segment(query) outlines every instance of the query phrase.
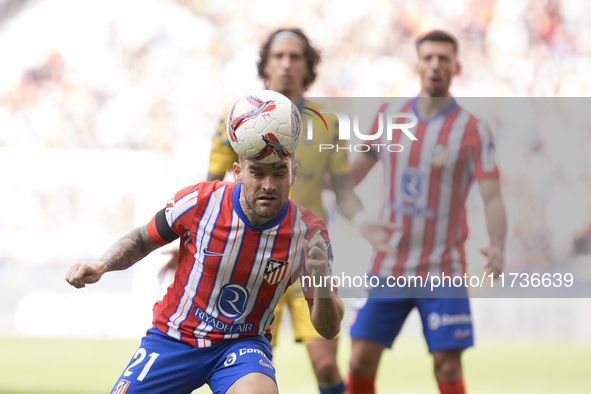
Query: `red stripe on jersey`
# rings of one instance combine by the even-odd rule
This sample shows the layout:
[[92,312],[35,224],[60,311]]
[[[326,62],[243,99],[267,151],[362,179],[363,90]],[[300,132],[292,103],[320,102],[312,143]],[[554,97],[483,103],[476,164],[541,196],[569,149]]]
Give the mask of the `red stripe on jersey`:
[[199,184],[183,188],[178,192],[177,192],[173,198],[174,202],[170,201],[167,204],[166,208],[169,208],[173,206],[186,196],[196,191],[197,189],[199,192],[203,191],[201,190],[206,191],[207,187],[205,183],[199,183]]
[[[192,270],[196,261],[194,256],[198,254],[196,243],[196,232],[198,225],[204,227],[206,223],[200,223],[204,218],[204,212],[211,198],[211,193],[223,186],[222,182],[214,182],[212,183],[204,183],[200,184],[199,193],[205,197],[199,200],[190,223],[185,224],[190,230],[191,240],[187,245],[187,250],[186,261],[191,263],[183,265],[182,278],[186,279],[182,282],[182,286],[177,286],[177,297],[166,314],[170,318],[177,310],[181,301]],[[183,321],[179,322],[182,316],[177,317],[172,323],[178,326],[178,330],[181,334],[181,340],[186,343],[192,346],[197,346],[196,339],[192,333],[193,329],[199,320],[192,312],[195,302],[199,298],[195,297],[192,299],[187,298],[182,305],[181,310],[190,309]],[[197,289],[197,293],[201,288],[201,284],[207,273],[203,269],[203,274],[200,280]]]
[[[396,170],[396,153],[391,152],[390,155],[390,180],[390,190],[388,191],[389,201],[394,201],[395,196],[394,177],[392,174],[394,174]],[[373,274],[379,274],[381,265],[386,256],[385,253],[379,252],[374,260],[371,272]],[[397,129],[393,131],[392,144],[397,144],[400,140],[403,130]],[[401,110],[400,112],[405,113],[409,111],[411,107],[412,101],[408,101]],[[389,222],[393,224],[396,220],[396,214],[393,209],[391,211]],[[400,124],[405,123],[405,118],[398,118],[396,123]],[[380,212],[380,217],[383,217],[383,207]],[[387,104],[385,104],[380,109],[385,108]],[[375,123],[377,131],[377,119]]]
[[[291,209],[288,209],[284,219],[280,224],[275,237],[274,244],[271,251],[271,258],[283,261],[287,261],[289,252],[288,250],[291,238]],[[248,316],[246,320],[247,323],[253,323],[257,328],[263,316],[270,304],[261,302],[255,302],[254,308]],[[259,290],[258,294],[250,295],[258,299],[271,299],[274,297],[278,284],[271,285],[263,278],[262,285]],[[263,262],[262,269],[259,275],[263,276],[269,256],[266,256]]]
[[291,209],[288,209],[288,211],[278,230],[271,256],[272,258],[283,261],[286,261],[288,257],[291,238]]
[[[253,263],[257,257],[257,253],[259,249],[259,242],[266,242],[262,239],[262,231],[254,231],[247,226],[244,231],[242,243],[239,255],[240,261],[244,264],[248,264],[252,267]],[[250,270],[239,270],[235,269],[232,274],[230,282],[234,283],[238,283],[246,286],[250,274]]]
[[[399,253],[394,268],[394,273],[402,273],[410,248],[410,240],[412,232],[411,230],[413,221],[413,215],[403,215],[403,234],[400,241],[398,249]],[[414,141],[412,144],[408,167],[413,167],[418,168],[421,149],[423,143],[425,131],[428,123],[419,122],[416,133],[415,135],[418,141]]]
[[[214,213],[209,220],[215,220],[210,236],[209,245],[202,245],[201,248],[205,248],[210,252],[220,253],[224,252],[224,246],[230,232],[232,216],[232,210],[223,208],[231,199],[232,189],[229,184],[218,182],[207,184],[200,193],[208,196],[225,185],[228,185],[220,201],[214,202],[219,206],[211,209],[218,210],[217,219]],[[198,307],[202,310],[206,310],[215,286],[216,277],[220,268],[220,260],[224,257],[218,256],[204,256],[201,270],[202,271],[195,295],[191,301],[192,304],[191,309]],[[182,335],[182,340],[192,345],[197,342],[193,333],[194,329],[202,322],[190,311],[185,320],[180,324],[179,329]],[[201,252],[196,250],[197,235],[195,231],[198,229],[196,220],[192,230],[194,241],[190,243],[195,254]],[[199,205],[197,217],[203,217],[208,206],[205,202]],[[231,323],[231,320],[219,315],[217,319],[226,323]],[[202,232],[207,225],[207,220],[199,225]],[[213,328],[212,332],[220,332]]]
[[[209,303],[211,295],[213,294],[217,276],[220,268],[220,262],[223,256],[205,256],[203,263],[203,271],[195,297],[192,303],[205,311]],[[207,251],[220,254],[225,253],[226,240],[228,239],[231,230],[232,220],[232,210],[226,210],[222,208],[227,200],[227,196],[231,195],[231,190],[226,190],[222,199],[218,204],[220,205],[220,210],[212,230],[209,245],[202,245]],[[199,319],[191,314],[183,324],[187,324],[187,330],[192,332],[192,328],[198,325]],[[217,319],[226,323],[230,323],[233,321],[226,318],[220,314]],[[220,332],[215,329],[211,332]]]
[[[209,245],[202,245],[207,251],[220,254],[224,253],[224,249],[231,229],[232,221],[232,211],[221,209],[212,230]],[[196,295],[196,299],[209,301],[211,295],[214,289],[215,283],[219,268],[220,262],[223,256],[205,256],[203,264],[203,272]],[[232,321],[219,315],[219,320],[229,323]],[[232,193],[226,189],[225,194]],[[208,305],[206,301],[203,306]],[[222,206],[223,200],[220,204]]]
[[[452,194],[451,199],[451,203],[449,215],[448,236],[444,252],[441,259],[442,267],[442,273],[448,275],[452,275],[451,268],[452,258],[450,249],[462,242],[458,237],[459,224],[461,219],[461,211],[465,209],[464,204],[465,196],[461,196],[461,186],[462,173],[468,159],[466,154],[460,154],[457,160],[456,166],[454,170]],[[464,147],[470,143],[470,139],[471,133],[476,132],[476,125],[479,120],[470,115],[470,118],[465,128],[461,144],[460,152],[469,152]],[[460,264],[465,268],[465,254],[460,256]]]
[[[300,246],[302,241],[306,235],[302,233],[302,222],[300,219],[297,224],[298,235],[295,241],[295,248],[296,254],[300,247],[301,247],[303,251],[303,246]],[[301,269],[295,270],[295,267],[290,268],[291,275],[289,279],[289,286],[296,282],[300,274]],[[290,215],[292,215],[292,221],[296,221],[298,206],[292,201],[293,207],[295,208],[291,210]],[[295,261],[296,255],[292,256],[293,262],[292,264],[301,266],[302,261]],[[305,255],[302,253],[302,257]]]
[[[290,263],[295,265],[290,268],[289,286],[296,282],[301,274],[301,269],[303,269],[303,264],[305,264],[303,247],[302,242],[305,236],[302,232],[302,222],[301,220],[292,228],[297,229],[298,235],[295,239],[295,253],[292,257],[292,263]],[[297,207],[291,211],[292,221],[295,221],[297,216]],[[301,247],[302,253],[299,261],[296,261],[297,254]],[[292,204],[296,205],[292,201]],[[292,243],[294,240],[292,237]],[[302,288],[303,290],[303,283]],[[306,294],[303,295],[306,296]]]
[[[193,214],[189,214],[190,208],[189,210],[176,219],[176,221],[172,224],[171,228],[177,235],[182,236],[186,229],[190,229],[192,224],[196,217],[195,213],[200,213],[193,210]],[[182,199],[192,193],[196,191],[200,193],[203,191],[207,191],[207,183],[200,183],[200,184],[188,187],[185,188],[175,194],[174,199],[174,206]],[[166,205],[168,206],[170,203]]]
[[[179,306],[179,303],[184,293],[184,289],[189,279],[189,276],[195,261],[194,255],[196,250],[194,238],[188,239],[195,234],[189,234],[185,232],[181,238],[179,252],[178,267],[175,273],[175,281],[168,289],[161,303],[161,313],[156,322],[156,327],[164,333],[167,333],[169,320],[170,316],[174,314]],[[186,214],[172,226],[178,231],[183,226],[190,226],[194,219],[199,216],[190,214]],[[186,195],[194,191],[193,186],[182,190],[175,195],[175,202],[177,202]],[[181,340],[186,343],[192,346],[196,346],[195,338],[190,338],[181,331]],[[182,306],[183,309],[190,307],[191,300],[186,300]],[[178,323],[178,318],[172,324]],[[197,209],[200,205],[198,200]],[[201,215],[202,211],[197,213]]]
[[[194,263],[195,259],[190,249],[195,249],[193,242],[187,242],[188,235],[184,235],[180,241],[178,267],[175,273],[175,281],[168,289],[158,308],[154,306],[154,315],[159,314],[154,325],[162,332],[167,334],[168,328],[169,317],[174,314],[183,295],[185,286]],[[196,346],[194,338],[189,338],[181,332],[181,340],[192,346]],[[185,278],[182,282],[180,278]],[[186,303],[183,307],[187,307]],[[187,243],[187,248],[184,247]],[[187,303],[191,301],[188,299]]]
[[[164,297],[162,301],[158,301],[153,308],[154,324],[159,330],[165,333],[168,328],[166,324],[169,318],[166,318],[162,315],[163,311],[163,305],[166,305],[166,301],[169,296],[168,292]],[[182,269],[181,266],[186,267],[186,264],[182,264],[185,262],[186,258],[187,251],[185,247],[186,241],[189,235],[184,235],[180,240],[179,250],[178,265],[177,270]],[[172,291],[173,286],[168,287],[168,291]],[[177,275],[175,271],[175,279]],[[171,292],[172,299],[174,297]],[[178,295],[178,299],[180,299],[180,295]]]
[[[231,249],[240,248],[236,258],[231,276],[228,283],[237,283],[242,285],[247,289],[249,276],[258,274],[252,270],[260,258],[259,252],[260,242],[265,242],[267,236],[263,235],[263,231],[254,231],[249,227],[245,225],[241,243],[237,245],[234,243]],[[195,300],[209,300],[211,294],[214,288],[215,282],[214,280],[211,285],[202,287],[200,282]],[[227,334],[215,328],[211,328],[207,335],[214,345],[223,340],[223,336]],[[217,319],[227,323],[232,323],[233,320],[226,318],[222,314],[218,314]],[[248,315],[246,322],[252,322],[250,318],[258,312],[253,309]],[[204,311],[208,303],[204,303],[202,308]],[[255,294],[249,294],[250,298],[258,296]],[[258,328],[256,320],[254,326]]]
[[305,235],[306,240],[310,241],[316,234],[318,230],[322,230],[320,234],[326,243],[328,244],[330,243],[328,239],[327,232],[325,228],[324,222],[310,211],[296,204],[300,210],[302,214],[301,220],[308,226],[308,230]]
[[[244,228],[245,231],[249,230],[244,223],[238,221],[234,235],[232,243],[229,247],[229,253],[227,246],[225,254],[232,255],[234,250],[241,247],[238,236],[239,231]],[[212,328],[207,335],[212,342],[212,344],[217,344],[223,340],[224,335],[228,334],[215,328]],[[210,294],[206,294],[206,301],[200,309],[204,310],[210,302],[210,297],[214,287],[215,281],[215,276],[214,278],[214,282],[209,288],[211,289]],[[217,319],[226,323],[230,323],[233,321],[218,313]],[[198,301],[200,297],[196,297],[194,302]]]
[[[426,219],[423,251],[421,257],[417,271],[417,275],[424,277],[427,275],[430,255],[433,249],[437,216]],[[432,166],[429,188],[428,208],[430,208],[437,212],[438,205],[442,170],[443,166]],[[442,146],[446,146],[452,126],[460,111],[459,106],[447,115],[439,134],[437,143]]]
[[[175,203],[181,200],[182,198],[198,189],[204,198],[198,200],[196,206],[192,208],[194,212],[185,214],[177,220],[173,226],[174,230],[183,234],[179,251],[179,265],[175,274],[175,282],[169,287],[167,292],[162,301],[162,313],[158,318],[156,322],[156,327],[160,329],[163,333],[167,333],[168,329],[169,320],[175,313],[178,309],[185,310],[193,307],[193,300],[187,299],[180,305],[191,272],[195,263],[196,246],[195,241],[195,232],[198,223],[202,217],[212,192],[228,184],[223,182],[205,182],[197,185],[185,188],[176,194],[174,198]],[[187,315],[179,326],[179,320],[183,318],[182,316],[177,317],[171,323],[178,326],[178,330],[181,334],[181,340],[186,343],[192,346],[196,346],[196,340],[192,333],[191,323],[193,324],[198,320],[189,310]]]

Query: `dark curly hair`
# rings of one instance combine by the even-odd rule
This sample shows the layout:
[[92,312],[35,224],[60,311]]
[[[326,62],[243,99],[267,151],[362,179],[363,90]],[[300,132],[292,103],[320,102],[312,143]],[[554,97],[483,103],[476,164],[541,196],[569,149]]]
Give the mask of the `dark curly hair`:
[[300,36],[304,44],[304,54],[307,64],[308,72],[303,83],[303,90],[306,90],[315,80],[317,76],[317,67],[321,61],[320,51],[311,45],[307,37],[300,28],[282,28],[274,32],[264,43],[260,48],[259,57],[257,64],[258,75],[266,81],[269,77],[265,74],[264,69],[268,60],[270,47],[274,38],[278,33],[285,32],[290,32]]

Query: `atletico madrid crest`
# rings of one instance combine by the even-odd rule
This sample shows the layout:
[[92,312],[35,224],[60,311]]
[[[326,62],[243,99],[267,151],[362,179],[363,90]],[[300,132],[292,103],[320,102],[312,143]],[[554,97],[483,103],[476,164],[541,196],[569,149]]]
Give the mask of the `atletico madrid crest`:
[[268,258],[264,274],[264,278],[270,285],[274,285],[278,283],[285,278],[289,266],[289,262],[279,260],[271,258]]
[[112,394],[125,394],[130,384],[130,382],[126,380],[122,379],[118,382],[118,383],[113,390]]

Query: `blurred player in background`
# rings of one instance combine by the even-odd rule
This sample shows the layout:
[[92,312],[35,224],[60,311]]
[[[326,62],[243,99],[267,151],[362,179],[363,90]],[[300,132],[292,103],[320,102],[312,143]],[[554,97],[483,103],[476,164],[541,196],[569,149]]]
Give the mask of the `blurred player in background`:
[[[204,182],[182,189],[145,225],[133,230],[119,240],[98,260],[72,266],[65,279],[76,289],[97,282],[105,272],[127,269],[156,249],[180,238],[179,265],[173,282],[163,299],[154,305],[154,325],[142,340],[139,348],[111,392],[115,394],[150,393],[189,393],[207,383],[215,394],[277,393],[270,341],[264,336],[270,329],[275,307],[282,295],[301,273],[319,279],[318,283],[329,274],[332,257],[328,235],[323,221],[311,212],[288,198],[297,170],[289,155],[273,163],[260,163],[241,158],[233,167],[238,182]],[[309,317],[314,328],[325,338],[332,339],[339,333],[344,307],[342,300],[326,288],[310,288],[305,294]],[[269,279],[266,273],[270,265],[282,264],[286,268]],[[264,240],[273,239],[271,248]],[[215,223],[207,218],[216,217]]]
[[[484,204],[490,246],[481,251],[489,258],[486,270],[497,275],[503,271],[506,227],[505,211],[500,192],[498,171],[495,163],[492,137],[485,124],[458,106],[449,90],[454,77],[461,73],[461,65],[458,59],[458,43],[454,37],[443,31],[433,31],[416,40],[418,58],[417,69],[421,83],[420,97],[407,102],[402,109],[394,107],[391,112],[410,112],[417,116],[418,122],[415,132],[416,142],[407,137],[399,130],[394,131],[391,142],[386,140],[380,142],[404,145],[404,149],[397,153],[371,151],[357,156],[353,164],[353,171],[356,182],[360,181],[380,159],[384,164],[385,204],[382,211],[383,218],[403,227],[402,232],[393,232],[390,244],[397,245],[398,255],[393,257],[375,250],[372,257],[370,274],[383,278],[390,276],[419,275],[423,277],[439,275],[461,276],[466,272],[466,257],[464,243],[468,234],[465,203],[471,182],[474,178],[478,181]],[[374,381],[383,349],[391,346],[409,313],[414,307],[418,308],[429,350],[433,354],[435,376],[442,394],[465,394],[461,360],[462,350],[474,344],[469,302],[466,289],[462,288],[462,298],[368,298],[363,305],[357,305],[351,329],[352,353],[350,364],[349,389],[351,394],[374,393]],[[379,111],[387,113],[385,104]],[[377,129],[377,121],[372,132]]]
[[[353,190],[353,181],[350,164],[344,150],[319,153],[319,144],[334,144],[338,137],[338,130],[332,124],[325,133],[316,133],[312,141],[302,137],[295,160],[298,166],[298,178],[291,191],[291,199],[309,209],[324,220],[325,214],[322,207],[321,194],[323,187],[325,174],[329,173],[338,206],[343,214],[350,219],[363,216],[363,208],[361,202]],[[289,98],[302,97],[304,92],[316,79],[316,69],[321,59],[319,51],[311,45],[307,37],[301,30],[297,29],[278,29],[261,47],[259,61],[257,65],[259,75],[265,82],[266,88],[280,93]],[[340,394],[345,392],[345,386],[338,369],[336,358],[338,342],[321,338],[311,324],[309,319],[305,300],[286,293],[279,303],[275,313],[275,320],[272,327],[273,338],[272,345],[276,346],[284,304],[289,308],[296,342],[305,343],[322,394]],[[226,127],[227,113],[220,120],[211,151],[208,180],[222,180],[238,157],[227,140]],[[379,238],[388,228],[389,224],[365,223],[360,229],[375,247],[382,250],[389,250],[385,242],[380,243]],[[318,104],[308,100],[296,103],[303,116],[304,124],[308,118],[306,107],[317,111],[321,108]],[[168,270],[176,270],[176,260],[174,256],[161,271],[161,276]]]

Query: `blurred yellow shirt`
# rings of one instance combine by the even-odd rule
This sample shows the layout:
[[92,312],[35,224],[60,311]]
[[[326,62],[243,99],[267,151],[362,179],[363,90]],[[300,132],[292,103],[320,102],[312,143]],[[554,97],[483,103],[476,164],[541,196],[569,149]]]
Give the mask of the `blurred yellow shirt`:
[[[328,130],[324,130],[324,125],[320,130],[318,125],[313,119],[314,131],[312,140],[307,140],[307,121],[312,118],[303,112],[309,112],[302,107],[308,107],[320,112],[322,106],[306,99],[299,108],[303,123],[302,137],[295,153],[295,161],[298,165],[297,179],[291,190],[291,198],[324,220],[326,219],[321,200],[321,193],[323,189],[325,172],[334,175],[343,175],[351,172],[351,165],[348,159],[348,150],[342,149],[336,150],[336,145],[346,147],[346,141],[338,141],[338,121],[328,122]],[[220,120],[213,141],[208,172],[222,176],[232,168],[233,163],[238,161],[238,156],[232,148],[227,138],[226,123],[229,111]],[[319,144],[333,144],[335,148],[319,152]]]

